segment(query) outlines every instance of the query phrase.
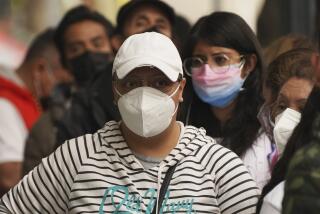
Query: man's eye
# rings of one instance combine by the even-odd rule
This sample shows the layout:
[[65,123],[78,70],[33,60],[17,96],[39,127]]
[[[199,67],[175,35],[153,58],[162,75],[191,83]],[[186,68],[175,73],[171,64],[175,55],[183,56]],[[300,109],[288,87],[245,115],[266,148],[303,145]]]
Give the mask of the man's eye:
[[135,25],[137,27],[142,27],[146,25],[148,23],[146,21],[140,20],[136,22]]
[[69,47],[69,52],[73,54],[77,54],[82,53],[84,49],[83,46],[79,45],[73,45]]
[[168,80],[158,80],[153,83],[153,87],[157,88],[161,88],[166,87],[170,85],[170,81]]
[[127,88],[125,89],[130,89],[134,88],[139,87],[139,83],[136,81],[125,81],[127,82],[123,83],[123,87]]
[[94,41],[94,46],[97,48],[102,47],[104,44],[105,43],[103,39],[99,39]]

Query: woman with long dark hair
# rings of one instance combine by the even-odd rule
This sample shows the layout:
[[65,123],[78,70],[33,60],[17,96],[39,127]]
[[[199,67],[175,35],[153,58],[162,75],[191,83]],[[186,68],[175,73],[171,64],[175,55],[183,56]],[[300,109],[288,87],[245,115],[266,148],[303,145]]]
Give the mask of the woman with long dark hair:
[[202,17],[191,30],[189,37],[185,46],[184,55],[184,64],[185,72],[189,75],[186,92],[184,97],[186,106],[181,107],[182,118],[185,122],[198,127],[203,127],[207,130],[207,134],[218,140],[223,145],[229,148],[242,158],[242,159],[260,188],[263,187],[270,177],[269,165],[267,156],[271,151],[271,143],[268,138],[261,130],[257,115],[263,100],[261,96],[262,80],[262,76],[264,72],[264,63],[262,57],[260,45],[255,35],[246,22],[239,16],[235,14],[226,12],[215,12],[208,16]]

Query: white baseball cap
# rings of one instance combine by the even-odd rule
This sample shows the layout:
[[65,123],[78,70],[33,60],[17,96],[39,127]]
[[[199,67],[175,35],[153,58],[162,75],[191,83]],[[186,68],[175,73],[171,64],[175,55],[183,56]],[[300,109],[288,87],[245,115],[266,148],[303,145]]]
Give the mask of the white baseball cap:
[[182,63],[181,58],[177,49],[173,43],[170,38],[162,34],[154,32],[145,32],[147,33],[135,34],[126,39],[118,51],[113,64],[112,75],[116,72],[118,79],[123,79],[127,75],[134,69],[138,67],[147,66],[153,66],[157,68],[161,71],[173,82],[177,81],[179,74],[183,75]]

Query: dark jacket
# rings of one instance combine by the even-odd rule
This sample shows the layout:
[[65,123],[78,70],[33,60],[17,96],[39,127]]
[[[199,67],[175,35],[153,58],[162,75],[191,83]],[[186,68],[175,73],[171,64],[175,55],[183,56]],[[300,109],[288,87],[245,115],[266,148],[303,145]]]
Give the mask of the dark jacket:
[[313,128],[313,138],[311,144],[298,151],[290,163],[289,171],[286,179],[285,192],[283,202],[283,214],[299,214],[303,213],[314,214],[319,213],[320,207],[320,131],[320,115],[318,115]]
[[25,148],[25,158],[23,168],[23,173],[26,174],[41,162],[41,159],[49,155],[66,140],[80,136],[89,133],[93,133],[97,130],[103,127],[105,123],[111,120],[119,120],[120,117],[117,108],[113,103],[112,88],[112,81],[111,64],[107,71],[103,73],[88,87],[80,89],[80,90],[72,95],[71,100],[67,108],[61,109],[63,112],[56,116],[56,111],[49,110],[46,114],[45,113],[33,128]]
[[64,141],[73,138],[89,133],[93,133],[97,130],[103,127],[105,123],[111,120],[116,120],[117,122],[120,118],[120,115],[116,106],[114,105],[112,87],[112,65],[110,65],[107,70],[88,87],[78,91],[72,98],[70,107],[65,113],[62,120],[59,121],[57,127],[57,146],[61,145]]

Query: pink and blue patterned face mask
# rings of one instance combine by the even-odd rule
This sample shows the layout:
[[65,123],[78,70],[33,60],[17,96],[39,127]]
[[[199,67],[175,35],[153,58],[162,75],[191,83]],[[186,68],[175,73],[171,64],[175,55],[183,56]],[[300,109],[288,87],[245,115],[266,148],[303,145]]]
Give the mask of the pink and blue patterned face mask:
[[220,68],[211,68],[208,64],[204,64],[201,68],[194,68],[192,72],[192,80],[194,89],[196,93],[202,101],[216,107],[223,108],[227,106],[235,100],[242,89],[243,84],[245,80],[241,78],[242,63],[234,64],[229,67],[227,72],[220,72],[219,69],[226,69],[222,67]]

